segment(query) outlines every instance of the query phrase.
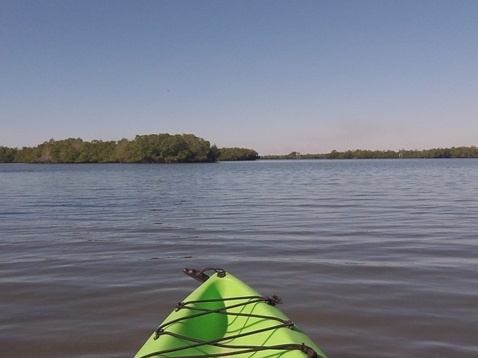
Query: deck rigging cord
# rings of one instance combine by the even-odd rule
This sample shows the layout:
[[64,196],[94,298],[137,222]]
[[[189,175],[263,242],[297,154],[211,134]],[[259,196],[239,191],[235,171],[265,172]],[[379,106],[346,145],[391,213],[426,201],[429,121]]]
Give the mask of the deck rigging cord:
[[[301,344],[288,343],[268,346],[238,345],[230,344],[225,342],[238,338],[255,335],[282,328],[294,329],[294,323],[290,320],[285,320],[274,316],[250,313],[232,312],[230,310],[235,309],[262,302],[273,306],[281,303],[281,299],[277,296],[243,296],[227,298],[195,300],[179,302],[176,306],[176,311],[184,309],[194,311],[192,314],[162,323],[154,332],[154,339],[156,340],[163,336],[168,335],[177,338],[186,342],[185,345],[149,353],[139,358],[166,357],[171,357],[166,354],[174,353],[193,348],[198,348],[208,346],[212,346],[230,350],[225,352],[188,355],[174,355],[174,357],[192,358],[221,357],[252,353],[268,350],[287,351],[294,350],[298,350],[302,352],[309,358],[317,358],[319,357],[315,350],[303,343]],[[276,321],[276,324],[243,333],[239,333],[210,340],[203,340],[172,332],[167,330],[170,325],[210,314],[216,314],[241,317],[255,318]],[[203,272],[212,270],[216,272],[220,278],[226,275],[225,270],[213,268],[207,268],[201,271],[185,269],[184,272],[198,281],[204,282],[210,277]],[[222,303],[223,307],[212,309],[199,306],[205,303]]]

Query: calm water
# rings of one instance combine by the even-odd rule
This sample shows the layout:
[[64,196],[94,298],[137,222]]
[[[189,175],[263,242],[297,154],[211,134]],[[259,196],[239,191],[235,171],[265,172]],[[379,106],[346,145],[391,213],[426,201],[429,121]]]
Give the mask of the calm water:
[[0,165],[0,357],[45,357],[102,358],[131,357],[166,314],[196,286],[196,282],[181,273],[183,267],[200,268],[214,266],[225,268],[267,295],[278,294],[285,301],[281,308],[317,342],[330,357],[478,357],[478,160],[423,160],[361,161],[269,161],[186,165]]

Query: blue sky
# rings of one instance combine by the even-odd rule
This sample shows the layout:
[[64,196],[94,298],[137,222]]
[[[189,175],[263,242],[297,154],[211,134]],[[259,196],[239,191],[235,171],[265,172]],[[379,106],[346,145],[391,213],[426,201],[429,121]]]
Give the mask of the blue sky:
[[169,133],[192,133],[220,147],[245,147],[257,150],[259,154],[314,153],[353,149],[418,149],[478,145],[478,1],[403,0],[255,1],[139,1],[1,0],[0,5],[0,145],[11,147],[34,146],[50,139],[76,138],[106,140],[133,139],[136,134]]

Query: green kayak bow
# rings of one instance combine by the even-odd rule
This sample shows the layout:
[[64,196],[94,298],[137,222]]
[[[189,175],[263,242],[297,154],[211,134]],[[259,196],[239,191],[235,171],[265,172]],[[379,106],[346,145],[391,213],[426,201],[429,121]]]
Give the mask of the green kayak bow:
[[[234,356],[240,358],[252,357],[257,358],[273,357],[294,358],[312,358],[325,356],[313,341],[283,313],[274,306],[282,301],[276,296],[262,296],[256,291],[229,273],[221,269],[207,268],[201,271],[190,269],[184,269],[185,273],[203,283],[182,302],[178,303],[175,309],[153,333],[135,356],[135,358],[170,357],[186,357],[190,358]],[[212,276],[206,275],[206,271],[213,271]]]

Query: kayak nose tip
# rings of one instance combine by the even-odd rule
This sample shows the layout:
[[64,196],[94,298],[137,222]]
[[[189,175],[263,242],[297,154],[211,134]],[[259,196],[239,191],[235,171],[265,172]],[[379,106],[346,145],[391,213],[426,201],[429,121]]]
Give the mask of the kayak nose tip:
[[200,282],[205,282],[208,278],[209,280],[209,276],[202,272],[195,269],[191,269],[185,268],[184,267],[183,272],[186,274],[196,280]]

